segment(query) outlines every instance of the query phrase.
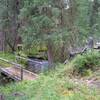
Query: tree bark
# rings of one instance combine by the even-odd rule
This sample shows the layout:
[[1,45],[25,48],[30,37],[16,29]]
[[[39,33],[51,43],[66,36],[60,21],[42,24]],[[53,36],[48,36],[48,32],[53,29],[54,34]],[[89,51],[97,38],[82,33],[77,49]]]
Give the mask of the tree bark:
[[53,45],[51,41],[49,39],[47,45],[48,49],[48,52],[47,50],[48,58],[49,66],[50,68],[53,64],[53,59],[54,61],[53,56]]
[[100,6],[99,1],[98,0],[94,0],[92,4],[91,12],[90,17],[90,27],[92,27],[96,24],[96,20],[98,15],[98,9]]

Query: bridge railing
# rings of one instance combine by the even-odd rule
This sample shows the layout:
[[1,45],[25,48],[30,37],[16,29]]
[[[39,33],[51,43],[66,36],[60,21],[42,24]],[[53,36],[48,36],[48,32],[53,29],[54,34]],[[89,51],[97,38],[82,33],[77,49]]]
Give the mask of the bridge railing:
[[40,72],[44,72],[45,68],[48,67],[48,61],[47,63],[42,60],[37,59],[33,59],[27,58],[20,56],[16,55],[15,58],[19,60],[26,61],[28,62],[28,67],[33,70],[33,71],[37,73]]
[[17,56],[15,56],[17,60],[17,58],[20,59],[28,61],[39,64],[42,64],[42,62],[40,62],[27,58],[15,55]]
[[20,79],[23,80],[23,66],[20,64],[18,64],[14,62],[1,58],[0,59],[1,61],[14,65],[17,67],[20,67],[21,71],[20,69]]

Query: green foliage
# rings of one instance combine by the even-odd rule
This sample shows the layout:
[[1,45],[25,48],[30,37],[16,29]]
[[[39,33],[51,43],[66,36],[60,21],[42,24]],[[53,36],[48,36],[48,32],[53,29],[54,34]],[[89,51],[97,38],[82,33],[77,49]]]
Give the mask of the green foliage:
[[11,53],[4,52],[0,52],[0,57],[8,60],[13,61],[15,60],[15,56]]
[[[99,100],[99,95],[97,95],[96,91],[92,90],[90,90],[85,86],[78,86],[78,87],[68,80],[63,80],[56,77],[52,78],[47,76],[41,75],[41,76],[38,80],[32,81],[25,81],[14,84],[12,84],[8,86],[4,87],[0,87],[0,93],[3,93],[7,99],[8,100],[16,100],[14,99],[23,100],[34,100],[32,99],[37,100],[87,100],[85,99],[89,100],[89,98],[95,98],[92,100]],[[20,96],[21,95],[16,96],[12,95],[15,93],[23,94]]]
[[75,71],[82,75],[86,75],[91,74],[91,71],[94,71],[100,67],[100,53],[95,51],[91,51],[89,52],[85,53],[87,54],[79,55],[71,62],[73,67]]
[[[5,52],[0,52],[0,57],[7,60],[12,62],[16,62],[16,58],[14,54],[9,53]],[[11,67],[13,65],[11,64],[0,60],[0,66],[3,67]],[[17,63],[22,64],[25,68],[27,64],[27,61],[25,60],[20,59],[18,60],[17,58]],[[24,55],[23,52],[19,51],[21,52],[19,52],[20,56],[26,57],[25,53]]]
[[[4,94],[5,95],[5,99],[10,100],[44,100],[78,100],[91,100],[91,97],[94,100],[99,100],[100,96],[97,94],[99,94],[96,90],[92,89],[90,89],[86,86],[80,85],[79,84],[77,85],[71,80],[70,79],[68,75],[70,69],[73,68],[78,70],[84,66],[84,69],[87,69],[87,73],[85,70],[85,75],[91,74],[91,69],[92,67],[87,68],[88,66],[87,67],[85,66],[84,63],[90,64],[92,61],[94,65],[93,68],[94,70],[96,66],[98,68],[100,64],[100,62],[98,62],[100,57],[100,53],[96,52],[89,52],[83,55],[79,55],[73,60],[71,64],[69,64],[74,66],[68,66],[68,64],[65,66],[65,65],[58,64],[54,71],[52,70],[48,74],[48,72],[44,74],[46,75],[40,74],[37,80],[31,81],[24,81],[16,83],[12,83],[5,86],[0,86],[0,93]],[[66,77],[64,73],[66,69]],[[17,93],[20,95],[13,95]],[[81,65],[81,67],[78,66]],[[95,60],[97,60],[98,58],[98,61]]]
[[[59,23],[61,14],[61,9],[60,11],[59,7],[54,6],[54,2],[52,1],[45,0],[39,1],[41,0],[35,0],[29,1],[25,0],[24,2],[24,6],[23,7],[20,11],[19,19],[22,20],[22,24],[24,20],[26,22],[20,29],[20,33],[22,34],[25,45],[27,45],[27,49],[29,44],[30,45],[34,46],[39,43],[45,42],[46,43],[49,38],[54,41],[58,42],[62,42],[64,40],[62,40],[62,36],[66,38],[67,36],[65,37],[63,33],[67,34],[65,30],[66,26],[66,25],[62,27],[64,28],[57,27],[57,23]],[[48,34],[49,32],[49,36]],[[60,39],[61,41],[59,41]]]
[[[50,38],[51,41],[53,41],[54,47],[57,49],[53,50],[54,56],[55,59],[59,60],[60,59],[61,61],[60,57],[57,57],[57,53],[60,56],[61,51],[63,43],[67,44],[65,46],[66,49],[69,45],[74,46],[79,46],[77,47],[84,45],[86,42],[87,37],[90,35],[92,35],[92,31],[90,25],[89,27],[90,20],[91,8],[92,5],[90,1],[84,0],[85,1],[80,0],[76,1],[77,0],[71,2],[76,3],[74,6],[77,5],[76,10],[71,9],[72,11],[72,12],[70,15],[70,9],[67,11],[63,11],[62,15],[62,19],[64,24],[61,27],[61,10],[56,4],[57,1],[59,4],[59,1],[53,0],[50,1],[46,0],[33,0],[27,1],[29,0],[24,0],[23,5],[23,6],[20,10],[19,19],[21,20],[22,24],[19,31],[23,38],[26,49],[42,43],[46,44],[49,38]],[[96,29],[94,32],[94,37],[98,38],[99,36],[99,16],[97,17],[98,21],[96,22],[98,27],[96,27]],[[65,50],[64,55],[66,54],[67,50]],[[74,19],[74,17],[77,12],[77,15]],[[75,25],[75,29],[73,28]],[[75,21],[72,21],[73,19]],[[74,11],[74,14],[72,14],[73,13]],[[72,25],[70,24],[73,23]],[[69,21],[70,19],[71,21]],[[69,27],[70,25],[70,29]],[[49,36],[48,34],[49,32]],[[78,31],[75,31],[76,30]],[[75,32],[72,32],[73,31]]]
[[[15,56],[13,54],[2,52],[0,52],[0,58],[1,58],[11,61],[15,61]],[[5,67],[11,67],[12,65],[3,61],[0,60],[0,66]]]

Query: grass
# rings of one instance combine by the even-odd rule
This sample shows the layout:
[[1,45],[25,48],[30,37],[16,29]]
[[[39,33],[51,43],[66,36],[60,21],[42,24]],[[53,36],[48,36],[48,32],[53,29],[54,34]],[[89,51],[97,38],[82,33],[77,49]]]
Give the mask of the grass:
[[15,57],[14,54],[5,52],[0,52],[0,58],[3,58],[11,61],[15,61]]
[[0,61],[0,66],[3,67],[11,67],[13,65],[8,63],[7,63],[3,61]]
[[[52,70],[49,72],[44,73],[46,74],[40,74],[38,79],[33,81],[24,81],[16,83],[12,83],[7,85],[3,87],[2,85],[0,88],[0,93],[4,94],[6,100],[100,100],[100,91],[98,89],[90,88],[88,86],[81,84],[75,84],[71,79],[70,81],[69,73],[71,76],[74,69],[73,63],[76,65],[76,62],[77,64],[77,67],[79,64],[79,66],[81,65],[79,61],[78,63],[77,61],[79,60],[74,60],[77,59],[81,59],[76,57],[71,63],[70,63],[67,65],[60,65],[62,64],[55,65],[58,67],[54,69],[56,70]],[[89,56],[88,58],[86,54],[86,58],[93,59]],[[94,55],[91,57],[95,57]],[[72,62],[74,61],[75,61],[74,63]],[[75,68],[77,68],[76,66]],[[15,95],[16,94],[18,95]]]
[[[16,62],[16,58],[14,54],[5,52],[0,52],[0,58],[2,58],[12,62]],[[5,67],[11,67],[13,65],[6,62],[0,60],[0,66]],[[22,64],[24,66],[26,66],[27,62],[28,61],[22,60],[17,60],[17,63]]]
[[[13,62],[14,60],[15,62],[15,56],[14,55],[10,53],[0,52],[0,58],[2,58]],[[0,60],[0,66],[5,67],[11,67],[12,65],[3,61]]]
[[[88,87],[84,86],[80,86],[82,85],[78,86],[74,84],[75,83],[69,81],[69,79],[63,80],[59,78],[56,77],[52,78],[48,76],[41,75],[41,76],[38,80],[32,81],[25,81],[17,83],[12,83],[11,85],[4,87],[0,87],[0,93],[4,94],[7,100],[100,100],[100,97],[99,92],[98,92],[94,90],[90,90]],[[21,95],[14,96],[14,93],[19,93],[22,95],[20,96]]]

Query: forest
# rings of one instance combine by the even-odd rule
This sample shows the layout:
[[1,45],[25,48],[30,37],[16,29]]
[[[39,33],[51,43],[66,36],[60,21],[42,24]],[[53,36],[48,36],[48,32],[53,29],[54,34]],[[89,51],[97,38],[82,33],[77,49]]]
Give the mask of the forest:
[[100,0],[0,0],[0,100],[100,100]]

